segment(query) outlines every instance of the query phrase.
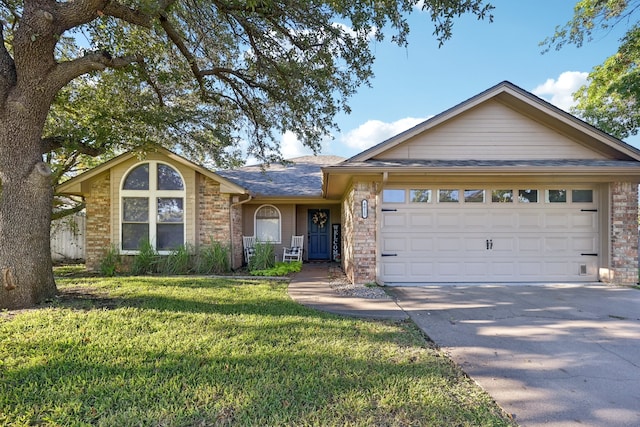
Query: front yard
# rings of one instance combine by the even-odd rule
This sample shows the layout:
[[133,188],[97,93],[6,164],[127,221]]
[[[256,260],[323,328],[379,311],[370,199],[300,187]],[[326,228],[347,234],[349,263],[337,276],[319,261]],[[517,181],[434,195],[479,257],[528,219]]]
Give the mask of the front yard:
[[240,281],[185,277],[122,277],[114,278],[59,278],[61,297],[42,308],[0,314],[0,425],[208,426],[213,425],[362,425],[421,425],[490,426],[513,425],[492,400],[423,337],[414,324],[357,320],[321,313],[294,303],[287,295],[286,284],[258,280]]

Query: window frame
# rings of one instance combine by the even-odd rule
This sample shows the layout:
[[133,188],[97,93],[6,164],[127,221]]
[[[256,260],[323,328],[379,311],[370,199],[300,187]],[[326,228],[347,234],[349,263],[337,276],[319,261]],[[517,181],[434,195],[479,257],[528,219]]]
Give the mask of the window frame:
[[[274,244],[282,244],[282,214],[280,210],[274,205],[270,204],[263,204],[256,208],[254,215],[253,221],[254,229],[254,233],[257,242],[267,243]],[[277,241],[267,240],[262,240],[258,233],[258,215],[259,211],[264,208],[273,208],[278,215],[277,234]]]
[[[140,250],[124,249],[122,236],[124,220],[124,198],[140,197],[146,198],[148,203],[148,223],[148,237],[150,242],[158,254],[163,255],[171,254],[171,250],[164,249],[160,250],[157,249],[157,228],[158,224],[165,224],[158,221],[158,199],[164,198],[173,199],[182,199],[182,222],[173,224],[182,224],[182,245],[186,244],[187,202],[186,180],[181,172],[175,165],[159,160],[146,160],[135,164],[126,170],[121,179],[119,190],[119,222],[118,229],[119,249],[121,254],[126,255],[135,255],[140,253]],[[183,190],[158,190],[158,165],[163,165],[169,167],[177,173],[182,181]],[[130,173],[137,168],[149,164],[149,190],[130,190],[124,189],[125,182]]]

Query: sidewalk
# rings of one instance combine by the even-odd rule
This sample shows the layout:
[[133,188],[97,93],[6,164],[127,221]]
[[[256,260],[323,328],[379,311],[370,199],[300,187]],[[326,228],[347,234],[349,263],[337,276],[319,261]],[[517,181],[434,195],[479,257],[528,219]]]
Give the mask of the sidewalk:
[[294,276],[289,285],[288,292],[291,298],[301,304],[322,311],[347,316],[364,318],[381,319],[403,320],[409,317],[396,303],[393,299],[371,299],[346,296],[337,294],[330,286],[329,264],[304,264],[301,271]]

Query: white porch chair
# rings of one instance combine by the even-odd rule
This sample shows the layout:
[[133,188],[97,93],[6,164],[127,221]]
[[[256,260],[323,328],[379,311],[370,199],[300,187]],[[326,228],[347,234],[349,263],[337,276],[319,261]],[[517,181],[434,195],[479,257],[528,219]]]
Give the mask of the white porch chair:
[[245,262],[249,265],[250,258],[254,255],[255,251],[256,237],[254,236],[242,236]]
[[303,248],[304,240],[304,235],[298,236],[291,236],[291,247],[285,247],[283,254],[283,262],[298,261],[302,261]]

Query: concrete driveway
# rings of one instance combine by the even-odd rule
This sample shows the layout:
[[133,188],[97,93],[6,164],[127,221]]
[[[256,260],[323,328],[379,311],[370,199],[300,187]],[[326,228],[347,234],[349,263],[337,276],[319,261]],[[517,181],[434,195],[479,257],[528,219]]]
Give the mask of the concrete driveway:
[[563,285],[500,285],[454,285],[390,288],[400,306],[430,338],[444,350],[522,426],[640,426],[640,290],[611,287],[600,284]]

